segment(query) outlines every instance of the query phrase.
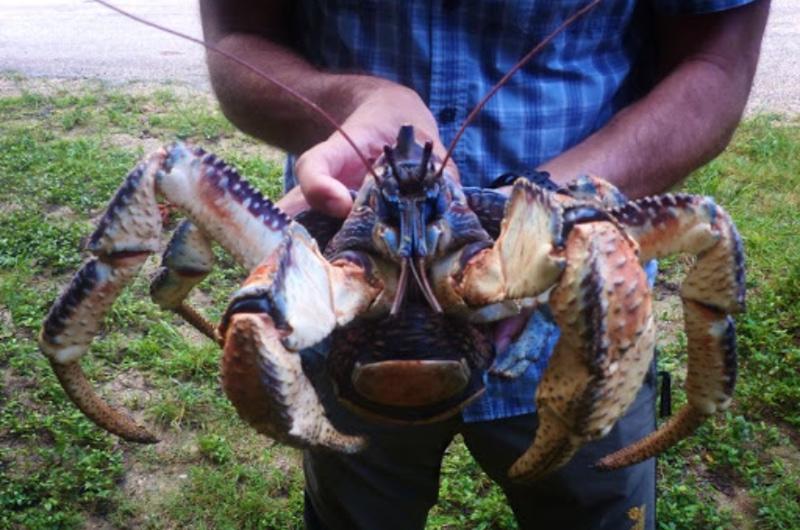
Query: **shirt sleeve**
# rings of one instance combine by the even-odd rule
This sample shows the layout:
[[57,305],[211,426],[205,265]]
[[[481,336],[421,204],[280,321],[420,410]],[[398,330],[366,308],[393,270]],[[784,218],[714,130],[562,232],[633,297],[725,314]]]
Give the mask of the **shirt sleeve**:
[[656,12],[660,14],[669,15],[689,15],[710,13],[722,11],[746,5],[756,0],[653,0],[653,4]]

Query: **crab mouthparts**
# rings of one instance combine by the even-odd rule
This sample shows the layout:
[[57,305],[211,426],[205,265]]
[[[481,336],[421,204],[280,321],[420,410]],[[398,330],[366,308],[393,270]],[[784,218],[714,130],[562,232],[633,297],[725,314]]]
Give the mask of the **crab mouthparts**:
[[397,315],[402,307],[403,302],[406,296],[408,281],[408,272],[410,270],[417,286],[431,309],[436,313],[442,313],[443,310],[430,285],[425,269],[425,262],[424,258],[420,257],[413,261],[411,257],[405,257],[401,262],[401,269],[397,289],[390,313],[393,317]]

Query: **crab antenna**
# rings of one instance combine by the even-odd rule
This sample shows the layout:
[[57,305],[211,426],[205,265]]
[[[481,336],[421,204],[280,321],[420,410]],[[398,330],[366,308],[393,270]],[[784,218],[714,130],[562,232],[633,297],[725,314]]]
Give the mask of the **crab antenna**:
[[410,258],[406,258],[401,261],[401,268],[394,300],[390,311],[390,315],[394,316],[398,314],[403,303],[408,282],[408,273]]
[[424,145],[423,151],[419,168],[418,176],[418,180],[423,180],[427,172],[427,168],[431,158],[433,146],[433,144],[431,141],[427,141]]
[[433,310],[437,313],[442,313],[443,310],[430,285],[425,269],[425,260],[423,257],[419,257],[416,262],[419,273],[418,281],[421,281],[421,286],[423,294]]
[[441,175],[457,144],[467,127],[490,99],[502,88],[511,77],[527,63],[559,34],[573,23],[579,18],[599,4],[603,0],[592,0],[589,4],[578,10],[541,41],[511,68],[486,94],[473,109],[469,114],[451,142],[440,166],[437,176]]
[[92,0],[99,4],[137,22],[200,45],[210,51],[214,52],[243,67],[263,79],[275,85],[297,100],[303,103],[314,111],[337,131],[338,131],[355,152],[370,174],[377,178],[376,173],[366,157],[357,146],[353,139],[345,132],[334,118],[317,104],[288,85],[255,66],[209,42],[161,25],[133,14],[103,0]]

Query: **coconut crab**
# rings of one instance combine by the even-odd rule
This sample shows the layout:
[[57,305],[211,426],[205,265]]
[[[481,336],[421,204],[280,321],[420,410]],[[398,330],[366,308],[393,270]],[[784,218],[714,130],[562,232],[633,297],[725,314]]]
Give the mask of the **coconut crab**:
[[[403,422],[435,421],[455,414],[481,391],[483,372],[491,367],[492,349],[476,324],[515,314],[536,299],[546,300],[563,332],[536,395],[541,424],[531,447],[511,468],[510,476],[531,481],[566,463],[580,446],[607,433],[633,400],[653,357],[655,331],[650,292],[641,263],[680,251],[698,256],[681,287],[688,340],[687,405],[671,420],[647,438],[598,462],[600,468],[613,469],[651,457],[691,433],[706,417],[729,406],[737,372],[733,315],[744,306],[744,273],[741,241],[728,215],[709,198],[678,194],[625,201],[612,185],[597,178],[583,177],[567,188],[551,191],[520,177],[508,198],[489,190],[461,188],[431,155],[431,144],[419,145],[410,126],[401,128],[395,147],[387,146],[374,177],[368,176],[356,197],[352,211],[340,227],[313,213],[290,219],[215,155],[178,143],[154,153],[131,172],[110,203],[88,245],[95,257],[86,262],[47,314],[39,343],[69,397],[97,425],[130,441],[154,442],[154,435],[96,395],[78,365],[119,291],[132,279],[148,256],[158,250],[162,225],[156,195],[163,195],[189,217],[174,233],[151,285],[151,297],[163,308],[174,310],[223,347],[222,386],[241,417],[259,432],[295,447],[323,447],[346,452],[358,451],[366,441],[356,433],[344,434],[331,425],[296,353],[334,334],[328,365],[340,399],[365,416]],[[233,297],[217,329],[184,302],[189,293],[211,270],[213,264],[212,241],[217,242],[250,272]]]
[[[401,128],[396,144],[385,148],[384,156],[373,169],[354,143],[322,109],[254,66],[209,44],[138,18],[101,0],[95,0],[121,14],[198,43],[275,84],[322,117],[350,143],[370,173],[359,190],[348,218],[340,224],[310,212],[291,220],[216,155],[178,143],[155,152],[132,171],[112,199],[87,247],[96,256],[85,263],[50,309],[38,340],[68,396],[95,424],[129,441],[156,442],[151,432],[97,396],[78,364],[118,294],[159,246],[162,224],[156,195],[162,195],[189,217],[173,234],[151,286],[151,297],[163,308],[172,310],[223,347],[222,384],[239,415],[258,431],[288,445],[356,452],[367,442],[357,433],[343,434],[328,420],[315,390],[304,373],[298,351],[332,337],[328,366],[340,400],[367,418],[397,422],[432,422],[454,415],[481,392],[483,373],[492,367],[493,351],[478,325],[516,314],[524,307],[546,300],[563,332],[535,397],[541,422],[532,445],[508,471],[513,478],[532,481],[565,464],[582,444],[605,435],[634,399],[653,356],[655,334],[650,292],[641,263],[681,251],[698,257],[681,288],[688,341],[687,406],[649,437],[602,459],[597,466],[611,470],[649,458],[690,434],[705,418],[729,405],[736,378],[736,346],[732,315],[744,308],[744,268],[741,241],[729,216],[709,198],[678,194],[627,201],[609,182],[586,176],[564,189],[551,189],[517,178],[509,198],[489,190],[462,188],[443,169],[465,127],[494,93],[558,33],[601,1],[591,0],[522,58],[474,108],[441,161],[432,155],[432,144],[419,145],[410,126]],[[218,327],[211,324],[184,300],[213,268],[212,241],[219,244],[250,272],[232,299]]]

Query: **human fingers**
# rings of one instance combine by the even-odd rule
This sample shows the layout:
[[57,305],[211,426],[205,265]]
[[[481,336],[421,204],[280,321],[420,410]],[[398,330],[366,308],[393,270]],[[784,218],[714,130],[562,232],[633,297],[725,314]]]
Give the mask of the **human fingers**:
[[311,148],[299,157],[295,165],[295,172],[300,189],[308,204],[314,209],[335,217],[346,217],[352,206],[352,200],[346,185],[338,179],[342,173],[343,166],[347,165],[344,159],[349,153],[343,153],[335,140],[331,138]]
[[295,216],[299,213],[308,209],[309,205],[302,193],[301,189],[297,186],[295,186],[280,198],[275,204],[280,210],[291,217]]

